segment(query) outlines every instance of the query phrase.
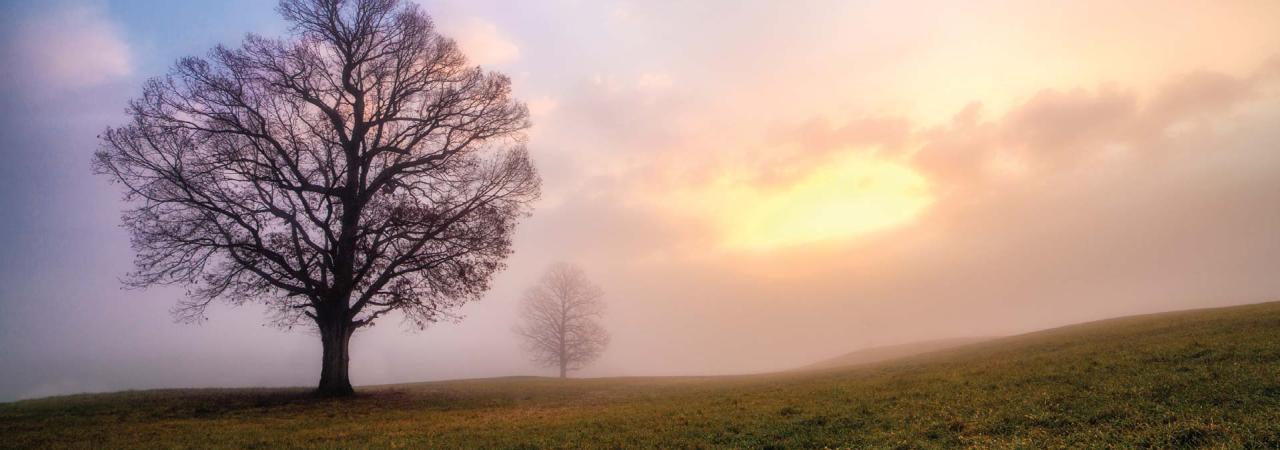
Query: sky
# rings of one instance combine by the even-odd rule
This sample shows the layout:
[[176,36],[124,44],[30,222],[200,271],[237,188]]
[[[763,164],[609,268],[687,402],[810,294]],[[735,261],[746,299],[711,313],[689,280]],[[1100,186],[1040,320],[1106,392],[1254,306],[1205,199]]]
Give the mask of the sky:
[[[1273,1],[748,1],[421,0],[442,33],[455,39],[474,64],[508,74],[533,118],[528,147],[543,179],[543,197],[516,231],[514,254],[484,299],[458,310],[463,319],[418,331],[388,320],[352,339],[352,380],[359,385],[553,372],[528,362],[513,331],[520,294],[554,261],[575,262],[605,290],[611,347],[580,376],[718,374],[780,370],[866,347],[941,338],[1006,335],[1113,316],[1280,300],[1280,3]],[[56,0],[45,2],[0,1],[0,212],[0,401],[69,393],[168,387],[312,385],[318,377],[320,345],[312,333],[272,328],[259,306],[216,306],[202,325],[178,324],[169,311],[183,295],[182,288],[122,289],[120,281],[133,262],[127,234],[119,225],[120,191],[89,170],[98,132],[124,121],[123,107],[148,78],[163,75],[178,57],[204,54],[218,43],[234,45],[248,32],[277,37],[289,31],[269,1]]]

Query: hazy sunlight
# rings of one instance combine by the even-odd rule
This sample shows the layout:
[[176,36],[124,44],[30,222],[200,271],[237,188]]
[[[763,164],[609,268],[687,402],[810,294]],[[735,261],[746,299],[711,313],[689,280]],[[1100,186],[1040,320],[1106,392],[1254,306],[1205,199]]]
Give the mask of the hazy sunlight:
[[909,221],[932,202],[927,181],[919,172],[904,164],[864,154],[846,153],[791,180],[771,186],[736,175],[724,175],[694,198],[690,205],[712,206],[710,218],[720,230],[725,247],[742,250],[766,250],[802,244],[846,238],[858,234],[885,229]]

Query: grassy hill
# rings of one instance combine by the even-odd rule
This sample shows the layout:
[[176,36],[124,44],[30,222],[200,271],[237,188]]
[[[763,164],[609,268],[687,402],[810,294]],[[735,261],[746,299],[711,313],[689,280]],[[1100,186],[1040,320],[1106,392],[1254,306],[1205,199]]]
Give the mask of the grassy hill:
[[847,367],[881,362],[928,353],[951,349],[994,339],[990,337],[972,337],[968,338],[960,338],[933,340],[875,347],[858,350],[802,367],[798,370],[811,370]]
[[1214,447],[1280,448],[1280,302],[1255,305],[1130,317],[1070,326],[865,366],[751,376],[582,379],[506,378],[367,387],[353,400],[311,400],[304,390],[166,390],[58,397],[0,405],[0,446],[17,448],[58,447],[102,448],[203,447],[557,448],[666,448],[979,447],[983,448]]

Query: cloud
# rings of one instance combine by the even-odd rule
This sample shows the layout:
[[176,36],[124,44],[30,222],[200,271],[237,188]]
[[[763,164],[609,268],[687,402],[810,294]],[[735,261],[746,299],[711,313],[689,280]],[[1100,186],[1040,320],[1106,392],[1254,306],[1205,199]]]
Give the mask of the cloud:
[[116,24],[101,9],[83,5],[75,5],[19,20],[6,47],[9,70],[14,71],[13,78],[26,88],[41,90],[79,89],[104,84],[129,76],[133,70],[130,48]]
[[469,19],[453,22],[444,30],[445,34],[456,40],[471,62],[475,64],[488,66],[504,64],[516,60],[520,55],[520,47],[500,31],[494,23],[478,18]]
[[643,91],[658,91],[667,89],[673,86],[674,82],[669,74],[658,72],[647,72],[640,75],[637,81],[637,88]]
[[[1125,198],[1125,182],[1148,170],[1172,177],[1168,164],[1215,164],[1211,157],[1194,155],[1218,147],[1238,147],[1256,153],[1256,143],[1227,144],[1226,136],[1212,126],[1183,126],[1186,122],[1242,123],[1234,116],[1247,105],[1274,106],[1263,87],[1275,80],[1264,68],[1255,75],[1231,75],[1214,72],[1194,72],[1176,76],[1144,95],[1135,89],[1106,84],[1091,88],[1043,89],[1007,110],[994,115],[976,101],[956,113],[948,124],[929,127],[895,115],[863,115],[841,123],[823,117],[742,137],[720,132],[706,139],[707,130],[683,129],[657,141],[658,124],[675,125],[672,116],[656,112],[677,110],[669,105],[651,110],[636,92],[627,97],[626,85],[604,76],[598,79],[594,101],[614,97],[622,104],[566,104],[565,114],[593,111],[567,123],[595,123],[578,134],[617,130],[598,140],[602,143],[631,143],[624,153],[635,163],[612,172],[608,197],[633,200],[631,214],[646,214],[667,227],[649,227],[651,236],[631,230],[617,234],[650,243],[640,253],[681,257],[719,252],[725,222],[743,226],[752,208],[698,196],[686,208],[674,208],[692,192],[701,192],[728,178],[758,191],[758,200],[807,179],[842,158],[857,156],[926,174],[934,202],[916,219],[899,227],[917,233],[959,233],[955,227],[975,227],[966,233],[996,233],[988,237],[991,247],[1006,246],[1005,223],[978,219],[1020,217],[1022,221],[1044,223],[1064,218],[1044,209],[1062,189],[1085,192],[1069,200],[1079,212],[1091,207],[1104,217],[1120,217],[1122,208],[1087,204],[1090,196],[1105,198],[1108,191]],[[892,229],[836,241],[836,253],[891,239],[916,242],[919,236],[897,236]],[[947,236],[940,254],[965,254],[963,238]],[[932,263],[922,255],[901,271],[918,271]],[[735,270],[751,265],[736,259],[722,262]],[[1091,238],[1064,231],[1064,242]],[[1154,202],[1161,194],[1145,191],[1140,194]],[[1166,131],[1172,128],[1187,128],[1174,136]],[[603,117],[618,122],[604,127]],[[711,142],[712,146],[698,146],[689,142]],[[779,253],[808,251],[780,248]],[[1117,219],[1110,224],[1120,228],[1124,221]],[[1148,168],[1163,159],[1165,166]]]
[[1042,90],[1030,100],[1007,114],[1002,124],[1005,143],[1024,149],[1042,160],[1050,160],[1054,163],[1061,163],[1081,155],[1081,147],[1095,145],[1116,139],[1133,129],[1133,122],[1138,109],[1137,98],[1134,94],[1104,85],[1093,93],[1079,89],[1066,92],[1051,90]]
[[1149,101],[1147,109],[1149,119],[1154,127],[1166,126],[1181,120],[1202,117],[1223,111],[1255,95],[1257,90],[1276,76],[1264,66],[1252,77],[1236,77],[1208,71],[1196,71],[1177,78],[1166,84],[1160,92]]
[[545,117],[555,112],[559,105],[559,103],[554,97],[548,96],[542,96],[531,99],[527,102],[527,106],[529,109],[531,116],[536,119]]
[[1230,121],[1232,111],[1252,102],[1265,102],[1270,98],[1265,91],[1278,78],[1265,64],[1251,75],[1238,76],[1206,71],[1197,71],[1173,77],[1147,96],[1106,84],[1091,90],[1078,88],[1070,90],[1044,89],[993,120],[984,119],[981,104],[974,104],[957,114],[950,124],[927,130],[911,137],[920,147],[913,157],[914,163],[934,178],[955,188],[982,186],[994,172],[1012,168],[1014,172],[1032,170],[1043,177],[1117,156],[1156,157],[1173,147],[1188,129],[1211,128],[1215,122]]
[[856,118],[838,126],[833,126],[830,120],[821,117],[813,118],[798,126],[787,130],[775,137],[780,142],[795,141],[813,153],[841,149],[875,147],[887,151],[898,151],[905,145],[913,130],[914,124],[909,120],[898,117],[869,116]]

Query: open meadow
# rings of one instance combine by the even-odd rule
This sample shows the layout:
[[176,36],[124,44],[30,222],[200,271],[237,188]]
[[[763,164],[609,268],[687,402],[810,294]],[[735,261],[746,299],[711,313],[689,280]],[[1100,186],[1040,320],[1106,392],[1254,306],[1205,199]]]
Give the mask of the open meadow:
[[1274,448],[1280,445],[1280,303],[1128,317],[1059,328],[869,365],[746,376],[573,379],[518,377],[362,387],[354,399],[311,399],[308,389],[156,390],[56,397],[0,405],[0,446],[11,448],[169,448],[192,447],[255,448],[727,448],[1006,448],[1193,447]]

